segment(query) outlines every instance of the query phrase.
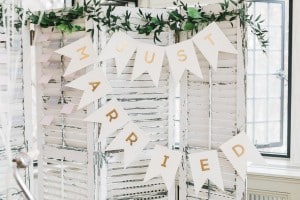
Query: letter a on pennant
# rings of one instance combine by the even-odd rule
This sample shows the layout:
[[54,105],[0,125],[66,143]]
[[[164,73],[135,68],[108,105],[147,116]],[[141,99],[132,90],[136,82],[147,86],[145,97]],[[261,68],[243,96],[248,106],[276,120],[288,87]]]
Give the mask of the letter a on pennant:
[[70,87],[84,91],[82,97],[78,106],[78,110],[89,104],[103,97],[112,91],[112,89],[104,73],[101,69],[102,68],[98,68],[78,78],[66,85],[68,87]]
[[57,53],[68,57],[72,59],[71,60],[65,72],[64,76],[67,76],[77,71],[95,63],[98,61],[98,56],[96,52],[93,47],[92,41],[89,36],[86,36],[62,48],[55,51]]
[[170,190],[174,184],[176,173],[181,161],[182,155],[178,151],[174,151],[167,148],[159,145],[156,145],[154,150],[153,151],[151,160],[145,176],[144,182],[148,181],[153,178],[161,175],[166,185],[167,189]]
[[101,126],[99,140],[103,140],[104,139],[113,133],[117,130],[121,128],[130,121],[130,120],[127,114],[120,104],[116,99],[113,99],[110,101],[102,107],[87,117],[84,121],[95,122],[101,123]]
[[236,170],[239,175],[244,180],[246,179],[247,163],[248,162],[252,162],[256,164],[266,164],[266,163],[262,156],[251,142],[247,135],[246,135],[242,133],[235,136],[220,146],[220,148]]
[[116,137],[107,148],[106,151],[124,149],[124,168],[128,167],[131,163],[135,161],[149,142],[150,140],[149,136],[142,130],[133,123],[129,121],[129,123],[125,125],[123,129]]

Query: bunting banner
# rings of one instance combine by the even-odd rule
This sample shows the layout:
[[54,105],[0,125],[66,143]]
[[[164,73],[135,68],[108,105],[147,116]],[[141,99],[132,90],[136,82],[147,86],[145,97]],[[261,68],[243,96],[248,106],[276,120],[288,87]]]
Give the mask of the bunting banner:
[[[136,53],[131,80],[135,80],[143,73],[148,72],[155,86],[158,86],[165,55],[166,55],[169,63],[171,73],[175,83],[178,83],[186,70],[188,70],[200,78],[203,78],[194,45],[195,44],[202,53],[214,70],[216,70],[218,65],[218,55],[220,51],[235,54],[238,52],[215,22],[210,25],[198,33],[191,39],[166,47],[162,47],[154,45],[141,43],[136,41],[124,33],[120,32],[114,34],[106,46],[98,57],[93,48],[92,42],[89,37],[85,37],[56,51],[58,53],[70,57],[71,61],[64,75],[65,76],[73,74],[77,71],[96,62],[108,59],[115,59],[118,76],[123,72],[128,62],[132,57],[135,51]],[[138,154],[147,146],[150,140],[149,136],[132,122],[126,112],[116,98],[114,98],[83,120],[85,121],[100,123],[101,127],[98,141],[102,141],[116,131],[121,130],[113,141],[107,147],[106,151],[119,150],[124,150],[124,167],[127,167],[138,158]],[[220,148],[241,177],[245,180],[246,176],[247,161],[251,161],[257,164],[265,164],[264,160],[258,151],[245,134],[239,134],[220,146]],[[224,186],[217,151],[213,150],[196,153],[189,154],[189,160],[193,177],[195,190],[197,194],[207,179],[211,180],[215,184],[224,191]],[[171,150],[166,147],[156,145],[153,151],[149,166],[144,179],[145,182],[157,176],[161,176],[169,191],[174,184],[176,174],[182,158],[182,155],[179,151]],[[78,107],[79,109],[112,92],[112,88],[101,69],[98,68],[65,85],[84,91]],[[61,114],[71,114],[76,104],[71,103],[61,109]],[[45,116],[41,124],[48,127],[54,121],[54,116]],[[47,76],[42,79],[41,83],[47,83],[49,78]]]
[[158,86],[164,58],[165,50],[165,48],[163,47],[158,46],[149,44],[144,44],[142,43],[138,45],[132,75],[132,80],[136,79],[137,78],[142,74],[145,72],[148,72],[156,87]]
[[132,122],[129,122],[110,144],[107,148],[106,151],[124,149],[124,168],[127,168],[138,156],[146,146],[149,143],[150,139],[146,133],[144,132]]
[[221,170],[218,157],[218,154],[216,150],[211,150],[213,151],[208,151],[190,154],[189,157],[191,169],[192,174],[194,182],[194,186],[196,194],[198,194],[198,193],[207,179],[211,181],[217,186],[224,191],[224,187],[223,182]]
[[95,63],[98,62],[98,56],[95,50],[94,50],[92,41],[89,36],[85,36],[85,37],[65,46],[62,48],[55,51],[57,53],[71,58],[71,60],[63,76],[67,76],[77,71]]
[[198,60],[194,47],[192,40],[188,40],[166,47],[166,52],[168,59],[170,68],[175,84],[179,83],[180,80],[185,70],[187,69],[193,73],[197,76],[202,79],[203,78],[202,74]]
[[166,185],[167,189],[170,190],[174,184],[176,174],[182,158],[182,154],[180,152],[171,150],[166,147],[158,145],[156,145],[153,151],[152,157],[148,168],[144,179],[144,182],[146,182],[153,178],[158,176],[162,176],[163,180]]
[[219,27],[215,22],[213,22],[193,37],[192,39],[195,44],[207,60],[214,70],[217,70],[218,62],[218,53],[221,52],[226,52],[234,54],[238,54],[235,48]]
[[251,160],[252,163],[265,165],[266,163],[264,159],[256,148],[252,143],[246,134],[239,134],[229,140],[225,143],[220,146],[220,148],[236,170],[240,177],[244,180],[246,179],[247,167],[247,162]]
[[97,68],[67,84],[66,86],[81,90],[83,90],[83,94],[80,101],[78,108],[77,107],[78,110],[91,103],[99,99],[112,92],[112,89],[104,73],[101,69],[102,68]]
[[137,47],[137,42],[126,34],[122,32],[118,32],[113,34],[110,40],[107,45],[100,54],[99,56],[99,60],[104,61],[102,60],[110,59],[114,58],[116,63],[117,71],[118,76],[120,76],[135,51]]
[[100,141],[108,137],[108,136],[116,131],[121,128],[130,121],[129,117],[118,101],[115,98],[109,101],[109,102],[99,109],[97,110],[86,118],[83,120],[85,121],[101,123],[101,127],[100,134],[98,141]]

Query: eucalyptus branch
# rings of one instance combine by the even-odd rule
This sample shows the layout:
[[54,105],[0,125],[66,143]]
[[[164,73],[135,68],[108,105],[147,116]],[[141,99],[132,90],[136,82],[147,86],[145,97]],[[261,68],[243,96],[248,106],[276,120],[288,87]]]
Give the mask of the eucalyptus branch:
[[[149,35],[153,33],[153,38],[154,42],[160,41],[160,34],[165,31],[170,30],[174,31],[177,36],[181,31],[196,33],[203,28],[212,22],[229,21],[233,25],[233,21],[239,18],[241,26],[244,29],[248,27],[252,33],[256,36],[264,52],[269,44],[267,35],[268,31],[262,25],[264,21],[259,16],[254,19],[253,15],[249,15],[246,10],[252,5],[245,3],[245,0],[241,0],[237,3],[233,0],[225,0],[221,3],[219,3],[221,11],[217,13],[210,12],[206,12],[202,6],[198,5],[191,7],[179,0],[173,2],[175,9],[168,12],[166,16],[160,15],[152,16],[152,13],[145,13],[141,10],[139,10],[138,15],[140,17],[141,23],[136,25],[131,22],[131,13],[127,10],[124,15],[121,16],[114,14],[115,6],[108,6],[104,10],[99,0],[84,0],[83,6],[77,5],[71,8],[48,12],[44,13],[39,25],[44,28],[50,27],[55,28],[61,31],[70,33],[76,31],[81,31],[85,28],[74,24],[75,19],[85,18],[93,21],[97,30],[101,30],[101,27],[106,27],[106,32],[129,31],[133,31],[139,33],[137,34]],[[27,19],[26,17],[25,23],[39,24],[40,12],[34,13],[30,11],[26,11]],[[22,19],[25,11],[21,8],[16,8],[16,11],[19,17],[15,24],[16,29],[20,29],[22,25]],[[94,34],[94,28],[85,30]],[[0,17],[2,17],[2,9],[0,9]],[[231,9],[232,6],[236,9]]]

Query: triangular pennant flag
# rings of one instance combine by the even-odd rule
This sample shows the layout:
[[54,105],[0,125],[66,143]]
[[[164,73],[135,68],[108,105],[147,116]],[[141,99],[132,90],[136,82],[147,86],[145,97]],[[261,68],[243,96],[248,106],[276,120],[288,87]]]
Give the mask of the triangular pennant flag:
[[222,177],[217,151],[213,150],[214,151],[207,151],[198,153],[194,153],[189,155],[190,164],[194,182],[194,186],[196,194],[198,194],[198,193],[207,179],[211,180],[211,181],[224,191],[224,187]]
[[217,70],[218,62],[218,55],[219,51],[237,54],[237,52],[235,48],[229,40],[215,22],[213,22],[193,37],[192,39],[196,46],[197,46],[214,70]]
[[163,63],[165,48],[159,46],[147,44],[142,44],[142,43],[138,45],[137,50],[134,66],[132,74],[132,80],[136,79],[137,78],[142,74],[145,72],[148,72],[156,87],[158,85],[161,71]]
[[248,160],[256,164],[266,164],[265,160],[263,158],[259,152],[251,142],[247,135],[243,134],[239,134],[234,137],[225,143],[220,146],[220,148],[236,170],[240,176],[244,181],[246,178],[247,164]]
[[176,174],[182,158],[182,156],[180,152],[171,150],[166,147],[160,146],[161,145],[156,145],[154,150],[153,151],[152,157],[148,168],[144,179],[144,182],[148,181],[153,178],[161,175],[166,185],[167,189],[170,190],[174,184]]
[[130,121],[130,120],[127,114],[120,104],[116,99],[113,99],[110,101],[105,105],[87,117],[84,121],[95,122],[101,123],[101,128],[100,132],[99,141],[104,139],[117,130],[121,128],[127,123]]
[[71,58],[71,60],[64,74],[64,76],[70,75],[71,74],[77,71],[95,63],[98,62],[98,57],[96,52],[93,47],[92,41],[89,36],[86,36],[62,48],[55,51],[57,53]]
[[112,35],[112,36],[107,45],[100,54],[98,59],[102,61],[108,59],[115,58],[115,59],[117,70],[118,75],[120,76],[135,51],[137,46],[137,42],[126,34],[126,33],[121,32],[117,32]]
[[78,110],[98,99],[104,96],[112,91],[112,89],[104,73],[100,68],[97,68],[92,71],[91,71],[66,85],[67,87],[71,87],[76,89],[83,90],[84,92],[78,107]]
[[149,143],[150,139],[143,131],[134,124],[131,122],[129,122],[111,143],[107,148],[106,150],[108,151],[113,150],[124,149],[124,168],[128,167],[137,157],[139,154],[145,147],[148,143]]
[[194,47],[194,46],[191,40],[187,40],[167,47],[166,50],[167,55],[171,72],[172,72],[173,77],[176,84],[179,82],[185,70],[187,69],[193,73],[197,76],[201,78],[203,78],[199,63],[197,57]]

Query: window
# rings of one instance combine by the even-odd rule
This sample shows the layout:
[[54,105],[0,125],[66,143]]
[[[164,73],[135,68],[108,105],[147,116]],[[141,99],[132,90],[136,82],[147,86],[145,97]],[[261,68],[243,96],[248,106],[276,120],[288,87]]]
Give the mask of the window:
[[249,13],[255,16],[261,15],[261,19],[265,19],[264,26],[269,30],[269,46],[267,49],[267,54],[263,53],[257,40],[253,34],[249,33],[248,38],[248,57],[247,80],[247,132],[256,146],[263,154],[273,156],[289,157],[290,145],[289,137],[290,133],[290,111],[289,107],[290,95],[290,82],[289,77],[291,70],[289,66],[289,38],[290,32],[289,18],[290,14],[289,9],[289,0],[254,0],[251,7],[249,9]]

